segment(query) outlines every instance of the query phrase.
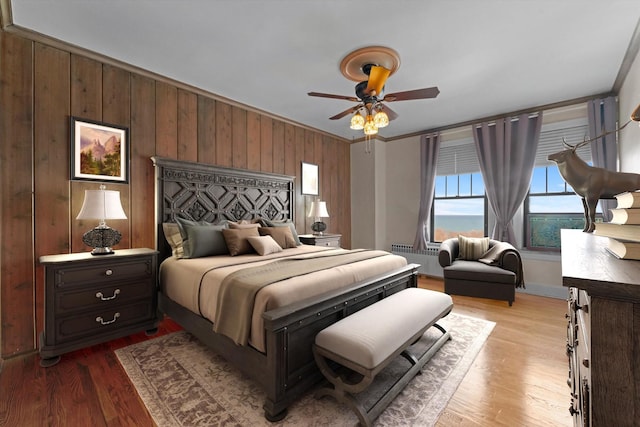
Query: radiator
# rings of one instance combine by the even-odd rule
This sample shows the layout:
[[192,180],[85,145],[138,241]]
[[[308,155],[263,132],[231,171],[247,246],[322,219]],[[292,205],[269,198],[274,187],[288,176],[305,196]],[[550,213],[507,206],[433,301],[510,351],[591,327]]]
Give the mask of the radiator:
[[441,268],[438,262],[438,252],[440,244],[438,243],[429,243],[426,250],[417,250],[413,249],[412,245],[402,244],[392,244],[391,252],[394,254],[405,257],[408,263],[420,264],[419,273],[430,276],[439,277],[443,277],[442,266]]

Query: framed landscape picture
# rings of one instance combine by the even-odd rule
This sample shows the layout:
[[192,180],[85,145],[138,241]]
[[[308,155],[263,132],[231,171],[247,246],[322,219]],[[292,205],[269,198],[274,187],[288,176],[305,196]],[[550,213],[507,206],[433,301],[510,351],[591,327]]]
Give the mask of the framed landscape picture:
[[129,155],[128,128],[79,118],[71,116],[71,180],[111,181],[123,183],[128,183],[129,167]]

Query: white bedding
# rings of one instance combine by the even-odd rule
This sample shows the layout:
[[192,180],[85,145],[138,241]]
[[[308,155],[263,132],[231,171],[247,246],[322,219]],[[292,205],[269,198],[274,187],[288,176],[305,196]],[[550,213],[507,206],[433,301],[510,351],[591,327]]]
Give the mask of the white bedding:
[[[170,299],[194,312],[203,316],[212,322],[215,318],[218,292],[221,283],[225,276],[244,267],[262,265],[274,260],[292,256],[314,256],[317,252],[346,251],[340,248],[330,248],[307,245],[303,245],[264,257],[255,254],[234,256],[217,256],[189,259],[179,259],[172,257],[165,260],[160,267],[160,284],[162,292]],[[263,312],[355,283],[401,267],[406,265],[406,258],[388,253],[386,255],[313,273],[298,277],[281,281],[262,288],[256,295],[249,343],[258,350],[265,352]]]

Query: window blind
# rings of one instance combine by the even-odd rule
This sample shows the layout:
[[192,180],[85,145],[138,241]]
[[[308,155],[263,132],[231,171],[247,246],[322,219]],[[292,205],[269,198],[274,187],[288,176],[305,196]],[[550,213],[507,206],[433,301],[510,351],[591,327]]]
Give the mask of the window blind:
[[[542,125],[535,162],[535,166],[547,166],[555,164],[547,160],[548,156],[564,149],[562,142],[563,136],[567,143],[574,145],[583,141],[588,135],[588,130],[586,118],[565,121]],[[441,144],[435,173],[440,176],[475,173],[480,172],[480,168],[473,138],[470,137],[451,141]],[[590,145],[585,145],[577,150],[578,155],[586,162],[591,162]]]

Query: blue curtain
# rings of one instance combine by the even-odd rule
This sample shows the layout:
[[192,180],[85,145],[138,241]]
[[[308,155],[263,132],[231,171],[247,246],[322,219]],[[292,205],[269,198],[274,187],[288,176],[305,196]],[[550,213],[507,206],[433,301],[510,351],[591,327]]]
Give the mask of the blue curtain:
[[420,163],[421,167],[420,180],[420,205],[416,236],[414,241],[413,248],[419,250],[425,250],[430,239],[430,217],[434,194],[436,171],[436,167],[440,145],[440,133],[435,134],[422,135],[420,142]]

